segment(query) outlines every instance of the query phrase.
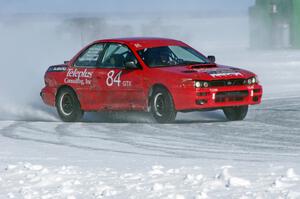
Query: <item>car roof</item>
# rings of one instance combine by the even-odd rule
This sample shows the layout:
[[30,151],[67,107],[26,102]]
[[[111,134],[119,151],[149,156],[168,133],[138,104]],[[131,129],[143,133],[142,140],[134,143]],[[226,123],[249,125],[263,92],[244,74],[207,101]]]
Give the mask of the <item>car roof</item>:
[[112,42],[125,44],[129,45],[137,50],[142,50],[140,49],[148,48],[164,46],[176,45],[183,46],[187,46],[186,44],[178,40],[171,39],[165,38],[147,37],[131,37],[127,38],[123,38],[107,39],[95,41],[94,43],[107,42]]

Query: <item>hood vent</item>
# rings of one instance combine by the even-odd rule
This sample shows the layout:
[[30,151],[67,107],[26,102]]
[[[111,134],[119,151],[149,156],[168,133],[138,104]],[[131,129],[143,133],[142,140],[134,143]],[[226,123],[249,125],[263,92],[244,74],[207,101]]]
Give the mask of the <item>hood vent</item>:
[[196,73],[198,71],[192,70],[188,70],[184,71],[181,72],[185,73]]
[[212,63],[208,64],[205,64],[193,65],[188,68],[191,69],[196,69],[209,68],[213,68],[217,66],[216,64],[210,64]]

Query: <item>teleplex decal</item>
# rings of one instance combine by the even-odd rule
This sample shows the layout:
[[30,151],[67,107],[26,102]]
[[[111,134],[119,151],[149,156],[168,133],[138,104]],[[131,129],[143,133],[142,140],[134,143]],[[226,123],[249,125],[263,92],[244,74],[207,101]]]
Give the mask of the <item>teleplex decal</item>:
[[74,84],[87,85],[91,85],[91,79],[93,75],[93,72],[90,72],[86,70],[88,69],[83,70],[73,69],[69,69],[64,80],[65,83]]

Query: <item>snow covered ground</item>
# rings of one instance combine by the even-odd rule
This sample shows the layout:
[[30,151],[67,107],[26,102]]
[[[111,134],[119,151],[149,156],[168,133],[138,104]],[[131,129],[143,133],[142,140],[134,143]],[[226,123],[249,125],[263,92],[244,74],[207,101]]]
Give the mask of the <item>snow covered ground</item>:
[[[246,68],[258,74],[265,91],[262,105],[252,107],[245,121],[237,122],[226,122],[222,112],[218,111],[179,114],[176,124],[153,124],[149,115],[144,113],[119,113],[113,121],[107,119],[103,113],[87,114],[83,123],[66,123],[60,122],[54,110],[43,105],[39,98],[38,93],[43,83],[42,78],[46,65],[62,59],[67,55],[71,56],[76,46],[72,46],[71,50],[61,44],[66,39],[66,44],[71,45],[71,39],[65,38],[53,40],[52,23],[40,23],[29,31],[21,25],[23,33],[28,37],[31,33],[39,40],[32,45],[30,54],[23,46],[19,48],[24,54],[21,59],[15,59],[15,50],[2,36],[0,40],[8,50],[0,49],[6,56],[2,63],[6,66],[10,64],[18,69],[0,66],[4,75],[0,80],[1,95],[0,118],[0,198],[167,198],[300,198],[300,51],[250,51],[247,47],[247,19],[197,19],[180,21],[183,27],[177,34],[179,39],[184,39],[198,49],[203,49],[205,54],[216,54],[217,62]],[[17,30],[21,26],[5,27],[0,23],[1,34],[8,36],[11,30]],[[223,30],[224,35],[218,39],[216,23],[228,28]],[[203,35],[192,34],[191,31],[196,31],[195,24],[202,24]],[[20,35],[19,43],[26,46],[32,39],[26,40]],[[170,21],[170,26],[174,28],[178,23]],[[232,27],[246,26],[237,31]],[[158,34],[160,30],[153,30],[152,34]],[[42,30],[44,37],[37,37]],[[63,50],[53,51],[60,48],[66,50],[65,55]],[[51,37],[52,43],[45,42]],[[46,46],[47,52],[40,51]],[[116,20],[115,25],[123,22]],[[160,20],[162,28],[165,22]],[[235,31],[236,37],[230,37]],[[53,58],[48,56],[51,51]],[[209,37],[210,32],[214,33]]]
[[[226,123],[220,112],[181,114],[177,124],[167,125],[153,124],[146,121],[148,115],[140,114],[129,114],[130,118],[121,115],[117,123],[98,122],[69,124],[59,122],[17,121],[0,121],[1,162],[0,179],[0,197],[33,198],[95,198],[99,197],[124,198],[256,198],[300,198],[300,170],[299,101],[300,97],[266,100],[264,105],[252,108],[249,116],[246,121]],[[142,116],[144,120],[137,120]]]
[[289,169],[284,173],[279,172],[283,168],[273,168],[273,172],[266,174],[259,173],[256,179],[251,181],[244,178],[234,176],[230,173],[235,171],[231,166],[224,166],[218,169],[215,175],[211,175],[203,174],[203,169],[200,167],[168,169],[158,165],[154,166],[146,172],[122,172],[108,168],[88,170],[82,170],[81,168],[70,166],[53,167],[38,165],[33,165],[29,163],[19,163],[15,165],[8,165],[5,169],[1,178],[1,189],[7,190],[7,194],[2,195],[3,198],[86,198],[174,198],[178,199],[189,198],[286,198],[299,198],[299,176],[295,174],[294,169]]

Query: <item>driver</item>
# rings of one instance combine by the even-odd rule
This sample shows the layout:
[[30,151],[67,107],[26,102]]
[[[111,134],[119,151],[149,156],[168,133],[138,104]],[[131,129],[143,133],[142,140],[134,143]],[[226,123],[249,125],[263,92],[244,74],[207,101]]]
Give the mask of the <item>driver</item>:
[[157,47],[159,48],[152,49],[148,49],[146,53],[145,54],[145,58],[151,67],[152,66],[168,66],[170,61],[171,53],[169,48],[167,47]]
[[159,54],[159,58],[161,66],[162,65],[168,65],[170,60],[170,53],[169,52],[164,50],[165,51],[161,51]]

